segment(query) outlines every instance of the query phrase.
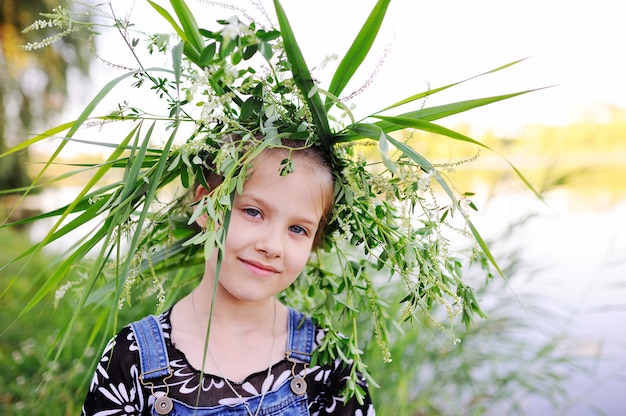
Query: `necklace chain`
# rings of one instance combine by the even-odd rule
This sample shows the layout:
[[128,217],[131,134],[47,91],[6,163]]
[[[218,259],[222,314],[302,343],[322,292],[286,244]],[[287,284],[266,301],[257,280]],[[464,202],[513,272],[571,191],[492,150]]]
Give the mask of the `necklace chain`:
[[[262,393],[258,406],[254,414],[250,409],[248,401],[243,398],[241,394],[239,394],[220,368],[212,354],[209,347],[207,351],[215,367],[222,376],[223,379],[235,395],[239,398],[246,409],[249,416],[257,416],[262,406],[263,401],[267,392],[267,390]],[[276,300],[273,301],[273,316],[272,343],[269,364],[266,377],[266,381],[270,377],[272,368],[273,356],[276,339]],[[204,332],[200,323],[195,305],[194,297],[195,291],[191,292],[191,298],[192,306],[195,322],[201,334]]]

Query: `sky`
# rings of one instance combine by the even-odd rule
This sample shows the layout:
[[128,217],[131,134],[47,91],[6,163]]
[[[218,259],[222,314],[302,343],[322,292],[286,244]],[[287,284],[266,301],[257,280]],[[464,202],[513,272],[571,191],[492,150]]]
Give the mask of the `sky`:
[[[464,118],[475,123],[503,128],[533,123],[565,124],[603,103],[626,107],[626,50],[622,47],[626,37],[626,27],[623,23],[623,12],[620,0],[601,0],[593,2],[574,0],[443,0],[431,1],[409,0],[391,1],[386,23],[395,33],[390,37],[387,29],[381,33],[383,39],[390,38],[392,49],[375,86],[393,97],[403,98],[410,91],[421,91],[427,83],[435,87],[458,81],[522,58],[530,58],[511,69],[470,82],[447,93],[442,102],[459,98],[472,98],[492,93],[496,94],[554,85],[555,87],[469,113]],[[323,0],[315,3],[317,11],[304,9],[298,0],[284,0],[285,8],[292,19],[310,27],[306,22],[324,20],[326,29],[317,32],[315,38],[329,39],[325,43],[332,45],[339,34],[355,23],[362,22],[374,2],[358,0]],[[302,27],[303,43],[309,40],[303,36],[310,30]],[[342,8],[331,14],[335,4]]]
[[[367,114],[415,93],[463,80],[519,59],[528,58],[521,63],[498,73],[479,78],[429,98],[427,106],[462,100],[538,88],[548,88],[451,118],[448,123],[464,122],[483,130],[490,129],[500,134],[514,134],[524,125],[539,124],[565,125],[584,117],[600,117],[608,106],[626,108],[626,50],[622,47],[626,36],[626,26],[622,22],[621,0],[599,0],[592,2],[577,0],[430,0],[392,0],[383,27],[367,61],[363,64],[361,75],[345,90],[356,89],[371,76],[380,60],[384,59],[371,84],[356,101],[357,111]],[[343,56],[375,3],[371,0],[281,0],[309,66],[318,66],[329,54]],[[111,0],[119,15],[128,14],[141,28],[163,30],[163,20],[142,0]],[[187,0],[200,24],[231,16],[236,12],[212,5],[209,1]],[[261,16],[257,7],[249,0],[233,0],[224,2],[246,9],[255,16]],[[101,54],[115,62],[120,46],[107,41]],[[111,76],[110,68],[100,65],[96,83],[103,85]],[[272,1],[260,0],[269,14],[273,9]],[[168,1],[160,0],[159,4],[167,7]]]

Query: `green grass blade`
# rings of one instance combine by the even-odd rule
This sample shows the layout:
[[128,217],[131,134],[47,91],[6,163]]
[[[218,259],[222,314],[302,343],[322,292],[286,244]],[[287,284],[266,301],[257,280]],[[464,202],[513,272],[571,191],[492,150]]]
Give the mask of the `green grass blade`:
[[[418,110],[404,113],[398,115],[395,117],[410,119],[418,119],[428,121],[433,121],[453,115],[458,114],[480,107],[504,100],[516,97],[525,94],[543,89],[543,88],[528,90],[514,93],[457,102]],[[353,129],[348,129],[341,134],[338,141],[343,142],[347,142],[357,140],[362,137]],[[383,129],[387,133],[402,129],[401,125],[383,120],[373,124]],[[376,115],[370,115],[375,119]]]
[[186,36],[186,43],[190,45],[194,58],[195,56],[194,62],[198,61],[202,51],[204,50],[204,40],[201,34],[196,20],[191,11],[188,7],[184,0],[169,0],[180,22]]
[[[82,294],[77,308],[77,312],[72,316],[60,336],[59,346],[57,350],[57,356],[69,338],[73,326],[78,316],[78,311],[82,308],[89,297],[101,273],[100,271],[104,266],[111,254],[114,246],[119,247],[120,241],[111,242],[111,237],[115,235],[114,230],[127,224],[136,207],[143,204],[143,210],[137,223],[135,232],[128,252],[132,253],[136,251],[140,230],[149,210],[159,185],[159,179],[164,169],[158,169],[155,175],[148,181],[150,185],[144,182],[140,173],[153,129],[153,123],[144,137],[140,148],[136,144],[140,138],[138,128],[135,137],[135,144],[132,149],[124,176],[123,185],[113,203],[114,207],[111,209],[106,228],[108,232],[103,242],[103,247],[89,276],[86,285],[87,289]],[[121,274],[118,271],[114,302],[119,302],[124,284],[130,271],[131,259],[129,259],[123,264]],[[109,327],[114,326],[117,318],[117,309],[111,311],[108,321]],[[118,230],[118,240],[120,234]]]
[[180,90],[180,83],[182,72],[182,58],[184,47],[184,43],[180,43],[172,48],[172,62],[175,79],[176,89],[178,93]]
[[[482,250],[500,276],[504,279],[505,276],[484,240],[469,218],[465,220],[472,234]],[[429,170],[434,170],[434,167],[413,149],[406,144],[396,140],[387,134],[387,139],[391,143],[408,157],[421,163],[425,162],[430,165]],[[440,175],[436,175],[437,181],[442,188],[446,193],[457,210],[461,210],[457,199],[452,190],[444,179]]]
[[[146,219],[150,211],[152,203],[161,184],[161,179],[165,171],[168,159],[166,156],[169,152],[176,136],[178,131],[178,123],[174,129],[163,148],[163,156],[158,161],[153,173],[150,177],[148,183],[148,188],[142,202],[143,207],[134,226],[136,230],[141,230]],[[120,284],[117,289],[115,296],[117,302],[121,297],[124,284],[130,272],[132,262],[130,259],[123,264],[122,269],[119,275]],[[135,253],[138,247],[141,235],[141,232],[135,232],[127,249],[129,253]],[[115,224],[123,224],[123,222],[118,222]]]
[[501,157],[515,172],[524,183],[535,195],[538,199],[543,200],[543,196],[538,192],[521,172],[510,161],[490,147],[482,143],[463,134],[439,125],[422,120],[402,117],[397,117],[375,116],[377,118],[396,125],[400,128],[411,128],[429,132],[445,136],[457,140],[473,144],[489,150]]
[[[75,121],[62,124],[34,137],[18,145],[4,153],[0,157],[22,150],[42,140],[57,134],[63,131],[68,130],[66,135],[58,146],[32,181],[28,188],[22,193],[20,203],[38,183],[48,169],[54,162],[63,149],[77,131],[89,118],[96,107],[110,92],[114,88],[122,81],[127,78],[143,71],[131,71],[116,78],[110,81],[105,85],[85,108]],[[149,70],[159,71],[172,72],[161,68],[154,68]]]
[[[91,265],[90,273],[84,288],[81,293],[75,309],[67,323],[62,329],[57,337],[56,347],[57,353],[54,359],[59,359],[63,349],[71,334],[72,329],[80,315],[80,313],[93,290],[97,281],[104,274],[104,267],[113,249],[113,245],[108,244],[114,232],[115,227],[101,227],[99,240],[105,239],[100,253],[96,259],[95,264]],[[117,316],[118,312],[118,308],[111,308],[111,313]],[[102,234],[106,234],[105,238]]]
[[[119,198],[125,199],[129,195],[137,188],[136,183],[139,178],[139,174],[145,158],[148,145],[150,141],[155,124],[153,123],[149,128],[140,147],[137,151],[133,150],[129,158],[129,163],[124,164],[129,168],[124,176],[124,187]],[[139,136],[139,129],[137,132],[137,140]]]
[[168,11],[161,6],[157,4],[150,0],[147,0],[150,5],[163,17],[167,20],[180,38],[185,42],[189,42],[185,33]]
[[[87,199],[85,197],[89,190],[107,173],[112,165],[106,162],[94,175],[83,188],[72,202],[60,213],[60,217],[51,228],[43,239],[38,243],[34,245],[28,250],[20,255],[18,259],[34,255],[51,242],[57,239],[59,235],[57,231],[65,219],[71,214],[84,211],[84,204]],[[124,151],[130,139],[139,126],[136,126],[109,158],[108,162],[118,159],[120,154]],[[88,217],[80,216],[81,220],[85,223],[95,217],[100,210],[91,213]],[[75,228],[81,224],[72,223]],[[27,261],[22,268],[26,267]],[[65,275],[61,274],[59,279]]]
[[[111,166],[104,164],[106,165],[99,169],[81,191],[74,201],[68,205],[59,218],[44,238],[38,243],[34,245],[34,249],[30,250],[30,256],[34,255],[52,241],[53,237],[67,216],[77,211],[74,210],[84,201],[86,193],[104,176]],[[136,130],[140,126],[136,126],[126,138],[117,150],[110,156],[109,160],[117,158],[121,153]],[[60,279],[66,274],[62,274],[57,278]],[[71,257],[75,260],[78,258],[73,255]],[[22,268],[23,270],[28,262],[26,262]],[[20,270],[17,275],[20,275],[22,271]],[[84,256],[85,253],[81,254]],[[80,249],[76,251],[81,251]]]
[[[10,227],[24,225],[48,218],[50,218],[62,215],[67,209],[69,205],[66,205],[57,209],[38,214],[9,223],[1,224],[0,229]],[[81,212],[98,203],[99,201],[92,203],[89,201],[96,198],[108,191],[117,187],[120,186],[121,182],[110,184],[98,189],[97,191],[86,195],[73,209],[73,213]],[[43,188],[46,185],[42,185]]]
[[437,106],[426,108],[401,115],[402,117],[417,118],[429,121],[432,121],[468,111],[480,107],[534,92],[544,89],[544,88],[521,91],[513,93],[468,100]]
[[[19,200],[12,209],[2,221],[3,225],[14,211],[23,201],[30,192],[30,191],[36,187],[39,181],[47,169],[53,162],[64,147],[66,142],[62,142],[53,153],[48,160],[43,168],[31,182],[21,195]],[[44,133],[40,134],[33,138],[19,144],[1,155],[0,158],[13,153],[24,149],[42,140],[66,130],[72,126],[75,122],[67,123],[48,130]]]
[[460,81],[441,87],[414,95],[393,104],[379,111],[378,113],[389,110],[396,107],[409,103],[433,94],[450,88],[469,81],[483,76],[497,72],[510,67],[519,63],[529,58],[523,58],[501,66],[471,77],[464,80]]
[[107,227],[102,227],[96,232],[92,238],[76,250],[55,269],[54,273],[50,276],[33,296],[19,314],[18,319],[28,312],[42,300],[43,300],[46,295],[56,288],[61,281],[80,260],[85,257],[88,253],[102,238],[106,233]]
[[312,114],[313,121],[316,127],[316,130],[322,145],[328,148],[334,144],[331,141],[331,134],[326,110],[318,93],[315,89],[315,85],[301,51],[296,41],[293,31],[283,8],[279,0],[274,0],[277,15],[284,43],[285,50],[288,60],[291,65],[295,83],[301,91],[308,106]]
[[[365,23],[358,34],[348,51],[340,63],[331,81],[329,88],[329,93],[336,97],[340,95],[369,52],[378,34],[380,28],[385,16],[390,0],[379,0],[374,7]],[[327,111],[332,102],[331,97],[327,97],[325,104]]]
[[[106,203],[106,200],[102,199],[92,204],[79,215],[53,233],[48,240],[47,245],[66,235],[70,232],[82,226],[96,218],[100,211]],[[32,245],[29,250],[33,250],[37,247]]]
[[[140,73],[148,71],[138,70],[136,71],[131,71],[120,76],[108,82],[89,103],[81,113],[78,118],[72,126],[67,134],[67,138],[71,138],[89,117],[96,107],[119,83],[128,78]],[[164,71],[162,68],[155,68],[154,71]],[[170,70],[165,72],[171,72]]]
[[[50,238],[63,221],[69,214],[73,213],[75,208],[82,202],[84,197],[94,185],[98,183],[102,178],[110,169],[110,164],[105,163],[94,175],[87,183],[79,193],[72,203],[71,202],[59,219],[39,245],[41,248],[48,243]],[[121,155],[129,141],[138,129],[140,125],[136,125],[133,129],[126,137],[115,151],[111,154],[107,160],[107,162],[117,159]]]
[[69,129],[74,125],[76,121],[72,121],[60,125],[50,129],[30,139],[24,141],[18,144],[4,152],[5,153],[0,154],[0,159],[11,154],[24,150],[33,145],[41,141],[53,136],[57,135],[62,132]]

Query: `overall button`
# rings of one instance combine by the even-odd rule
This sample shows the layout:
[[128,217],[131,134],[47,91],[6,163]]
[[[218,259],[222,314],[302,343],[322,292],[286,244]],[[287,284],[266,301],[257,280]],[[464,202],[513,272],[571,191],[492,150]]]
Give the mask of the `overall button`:
[[296,375],[291,382],[290,386],[292,391],[296,394],[299,395],[306,393],[307,385],[306,381],[300,376]]
[[172,401],[169,397],[165,396],[160,396],[162,397],[157,398],[155,402],[154,407],[156,411],[159,415],[166,415],[170,413],[172,411],[173,407],[173,403]]

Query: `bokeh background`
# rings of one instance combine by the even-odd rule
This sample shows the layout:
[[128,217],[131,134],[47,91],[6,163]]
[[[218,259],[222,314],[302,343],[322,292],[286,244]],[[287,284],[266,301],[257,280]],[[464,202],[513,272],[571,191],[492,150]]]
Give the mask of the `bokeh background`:
[[[620,415],[626,412],[626,331],[626,82],[625,29],[619,0],[580,1],[400,0],[391,2],[386,24],[361,79],[354,80],[354,89],[371,80],[353,111],[363,114],[411,94],[459,81],[522,58],[529,58],[509,69],[468,82],[432,97],[428,105],[544,87],[548,88],[442,121],[495,149],[449,172],[458,189],[476,194],[473,200],[478,209],[473,218],[507,272],[507,282],[496,277],[480,294],[489,318],[460,333],[461,344],[456,346],[427,324],[398,336],[392,348],[393,364],[383,364],[375,348],[365,353],[382,387],[376,392],[381,414],[503,414]],[[25,301],[45,276],[46,256],[57,256],[53,247],[23,270],[20,262],[0,270],[0,412],[7,415],[77,414],[90,374],[90,359],[100,353],[82,348],[93,334],[87,316],[59,358],[52,353],[56,332],[72,311],[71,286],[62,299],[49,298],[21,317]],[[74,119],[85,104],[117,71],[94,57],[81,37],[67,38],[50,48],[29,53],[19,48],[29,37],[20,30],[58,4],[52,0],[2,0],[0,7],[0,153],[55,124]],[[282,1],[310,67],[319,66],[331,54],[342,56],[374,4],[373,0]],[[50,188],[23,201],[4,190],[27,185],[55,146],[51,146],[41,145],[15,157],[0,159],[0,210],[2,221],[54,208],[67,201],[79,183]],[[420,133],[404,133],[432,161],[446,165],[476,156],[476,147]],[[0,265],[4,265],[43,236],[50,224],[43,223],[27,227],[0,229]],[[153,30],[158,19],[143,1],[112,0],[113,7],[120,16],[130,16],[146,30]],[[113,34],[98,41],[97,53],[102,59],[120,63],[131,58]],[[75,144],[61,156],[65,163],[97,162],[103,157],[90,146]],[[199,21],[230,15],[223,7],[190,0]],[[505,159],[517,166],[543,195],[543,201],[535,197],[512,172]],[[237,5],[259,14],[258,3],[241,1]],[[467,277],[483,284],[484,277],[470,272]],[[149,311],[154,305],[134,305],[134,314],[142,307]],[[321,67],[317,73],[322,83],[326,72]]]

